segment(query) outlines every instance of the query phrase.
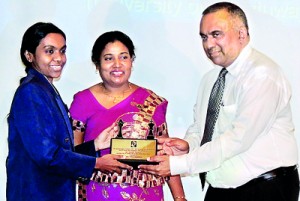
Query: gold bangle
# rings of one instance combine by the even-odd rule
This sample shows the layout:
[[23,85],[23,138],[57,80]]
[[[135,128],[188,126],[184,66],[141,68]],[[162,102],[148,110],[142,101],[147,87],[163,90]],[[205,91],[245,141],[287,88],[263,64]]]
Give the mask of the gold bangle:
[[176,196],[175,195],[174,200],[182,199],[186,200],[185,196]]

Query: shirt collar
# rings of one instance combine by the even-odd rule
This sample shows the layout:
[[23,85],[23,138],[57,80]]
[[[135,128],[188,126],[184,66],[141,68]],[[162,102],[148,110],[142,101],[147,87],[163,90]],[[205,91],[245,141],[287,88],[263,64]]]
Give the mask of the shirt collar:
[[226,68],[228,72],[229,73],[234,76],[238,75],[244,62],[248,57],[252,51],[252,46],[251,48],[250,44],[247,44],[240,53],[239,55],[232,64],[227,67]]

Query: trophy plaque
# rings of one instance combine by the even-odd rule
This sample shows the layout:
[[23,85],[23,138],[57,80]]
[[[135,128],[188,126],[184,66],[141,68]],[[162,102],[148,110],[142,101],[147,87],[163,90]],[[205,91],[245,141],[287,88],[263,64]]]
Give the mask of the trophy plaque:
[[119,159],[120,162],[125,163],[131,166],[135,169],[137,169],[138,165],[141,164],[159,164],[155,162],[151,162],[147,161],[147,158],[153,156],[157,154],[157,141],[154,137],[153,130],[154,124],[151,119],[148,125],[149,127],[148,132],[147,139],[129,138],[125,138],[123,137],[122,128],[124,123],[121,118],[118,123],[119,131],[118,130],[118,135],[114,138],[111,139],[111,154],[125,156],[125,159]]

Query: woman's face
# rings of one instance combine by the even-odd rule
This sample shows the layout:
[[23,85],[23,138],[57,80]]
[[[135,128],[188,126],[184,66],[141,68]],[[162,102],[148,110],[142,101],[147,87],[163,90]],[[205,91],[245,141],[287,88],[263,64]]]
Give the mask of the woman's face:
[[46,35],[46,37],[42,39],[36,49],[35,54],[30,53],[26,51],[25,55],[28,61],[32,63],[33,68],[34,68],[41,73],[46,76],[49,81],[52,82],[54,77],[56,78],[60,77],[63,68],[66,62],[66,42],[64,38],[61,34],[55,33],[50,33]]
[[100,75],[104,83],[109,85],[113,87],[116,87],[121,86],[126,84],[127,86],[131,72],[132,64],[133,60],[130,55],[128,49],[124,44],[119,41],[114,41],[116,42],[111,42],[106,45],[100,56],[100,70],[99,68]]

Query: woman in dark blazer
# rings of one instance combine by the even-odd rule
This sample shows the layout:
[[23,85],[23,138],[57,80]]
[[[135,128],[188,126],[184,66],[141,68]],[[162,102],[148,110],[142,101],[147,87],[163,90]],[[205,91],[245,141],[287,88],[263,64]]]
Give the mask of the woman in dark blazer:
[[[111,160],[112,164],[109,167],[101,165],[108,159],[84,155],[75,152],[73,144],[73,135],[72,126],[69,119],[68,110],[52,83],[54,79],[60,77],[63,68],[66,62],[66,36],[59,28],[50,23],[36,23],[29,28],[25,33],[23,37],[20,53],[23,62],[26,67],[27,76],[21,80],[12,102],[10,113],[8,117],[9,131],[8,139],[9,151],[6,165],[7,169],[7,201],[14,201],[18,200],[27,201],[75,201],[75,188],[76,180],[88,181],[92,174],[94,168],[110,171],[115,167],[130,168],[130,167],[115,160]],[[108,147],[110,138],[114,135],[111,127],[102,132],[103,134],[94,141],[85,143],[83,150],[87,150],[94,152],[102,149]]]

